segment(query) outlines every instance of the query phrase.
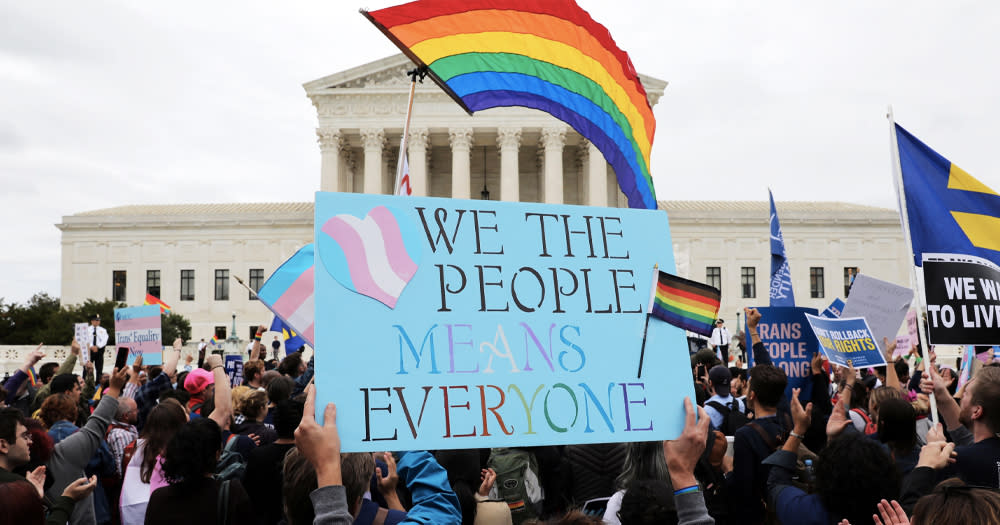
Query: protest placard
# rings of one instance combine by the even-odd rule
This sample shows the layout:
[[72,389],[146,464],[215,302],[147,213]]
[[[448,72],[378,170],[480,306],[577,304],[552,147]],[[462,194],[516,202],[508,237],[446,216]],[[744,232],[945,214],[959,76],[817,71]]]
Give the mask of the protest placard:
[[318,407],[336,401],[341,441],[344,451],[469,448],[661,440],[678,436],[683,426],[683,396],[694,396],[684,331],[655,319],[649,322],[643,376],[637,379],[640,348],[656,263],[665,271],[674,270],[667,216],[661,211],[335,193],[316,194],[315,240],[316,372]]
[[1000,343],[1000,269],[990,261],[972,256],[944,254],[924,254],[923,271],[927,309],[927,321],[930,344],[941,345],[994,345]]
[[883,354],[875,343],[874,336],[868,324],[864,318],[846,318],[832,319],[808,315],[806,317],[813,330],[821,348],[831,363],[848,367],[851,363],[856,368],[887,365]]
[[914,308],[907,312],[906,321],[907,330],[912,346],[916,347],[919,346],[919,338],[918,329],[917,312]]
[[861,317],[865,318],[875,338],[876,345],[881,349],[883,345],[883,339],[894,340],[913,300],[913,293],[911,289],[871,277],[864,274],[858,274],[855,278],[841,316],[843,318],[850,318]]
[[820,315],[823,317],[832,318],[839,318],[843,311],[845,305],[844,301],[837,297]]
[[226,355],[225,358],[224,366],[230,381],[231,387],[241,386],[243,382],[243,360],[241,355]]
[[894,359],[898,357],[907,355],[910,351],[912,347],[911,339],[909,335],[898,335],[895,339],[896,346],[892,357]]
[[[818,310],[812,308],[790,307],[760,307],[756,309],[761,313],[761,320],[757,327],[758,333],[774,365],[783,369],[788,377],[788,383],[785,394],[790,399],[793,387],[801,389],[799,398],[803,400],[811,400],[812,389],[811,368],[811,360],[818,347],[815,337],[810,326],[805,317],[807,314],[816,315]],[[748,351],[748,363],[751,368],[756,364],[752,352]],[[749,334],[749,327],[745,325],[745,333]]]
[[129,347],[128,364],[133,364],[137,355],[143,355],[143,365],[157,365],[162,364],[162,342],[160,308],[156,305],[142,306],[114,309],[116,347]]
[[80,359],[81,363],[85,364],[90,361],[90,353],[89,349],[93,342],[91,337],[90,324],[88,323],[74,323],[74,338],[81,348]]

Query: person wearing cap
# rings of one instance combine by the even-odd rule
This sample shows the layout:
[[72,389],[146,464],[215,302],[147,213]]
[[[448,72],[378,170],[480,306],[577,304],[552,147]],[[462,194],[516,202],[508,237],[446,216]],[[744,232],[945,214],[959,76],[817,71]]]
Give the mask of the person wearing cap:
[[90,324],[88,337],[90,342],[89,350],[90,354],[90,359],[94,364],[97,377],[101,377],[103,373],[103,369],[104,349],[108,341],[108,334],[105,328],[100,326],[101,319],[99,314],[95,313],[89,317]]
[[191,396],[188,404],[188,408],[191,413],[201,416],[201,408],[207,398],[212,396],[214,392],[214,384],[215,380],[212,373],[201,368],[196,368],[189,373],[185,379],[183,387]]
[[730,335],[727,328],[724,325],[723,319],[717,319],[709,341],[714,348],[718,349],[721,354],[720,358],[724,364],[728,366],[728,351],[730,340]]
[[723,414],[717,409],[709,404],[714,402],[725,407],[730,408],[735,400],[741,413],[746,413],[746,407],[744,403],[731,395],[731,387],[732,375],[728,368],[724,365],[718,365],[710,369],[709,374],[709,379],[711,386],[713,395],[706,401],[704,407],[711,420],[713,428],[720,430],[723,422]]

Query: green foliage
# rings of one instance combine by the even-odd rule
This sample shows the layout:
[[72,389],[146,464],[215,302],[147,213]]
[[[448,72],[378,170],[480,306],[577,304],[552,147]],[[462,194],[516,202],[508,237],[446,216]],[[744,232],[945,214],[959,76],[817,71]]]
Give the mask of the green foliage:
[[[11,345],[34,345],[40,343],[55,345],[68,345],[73,337],[75,323],[87,322],[90,316],[96,313],[101,316],[101,325],[109,332],[109,345],[114,345],[114,308],[125,308],[126,304],[108,300],[97,301],[90,298],[80,305],[61,305],[60,300],[43,292],[35,295],[24,304],[7,303],[0,297],[0,344]],[[163,340],[167,346],[178,336],[185,340],[189,339],[191,331],[190,322],[181,315],[172,313],[162,318]]]
[[190,340],[191,334],[191,326],[189,321],[179,314],[171,313],[161,317],[162,338],[164,346],[170,346],[175,339],[179,337],[184,341]]

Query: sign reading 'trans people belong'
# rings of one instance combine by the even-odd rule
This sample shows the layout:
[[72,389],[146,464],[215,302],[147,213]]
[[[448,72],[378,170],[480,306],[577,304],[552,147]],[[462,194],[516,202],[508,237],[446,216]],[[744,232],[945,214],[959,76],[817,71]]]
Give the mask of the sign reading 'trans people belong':
[[650,320],[642,379],[636,377],[655,264],[670,272],[674,267],[666,213],[655,211],[504,202],[331,193],[317,193],[315,224],[316,379],[319,408],[332,401],[338,406],[337,422],[344,451],[468,448],[659,440],[677,437],[683,426],[683,396],[693,396],[686,340],[681,330],[656,320]]

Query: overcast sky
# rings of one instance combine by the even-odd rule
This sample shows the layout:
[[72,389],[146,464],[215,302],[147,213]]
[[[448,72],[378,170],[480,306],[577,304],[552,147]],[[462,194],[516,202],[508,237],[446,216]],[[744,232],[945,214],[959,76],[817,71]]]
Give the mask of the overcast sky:
[[[0,213],[6,230],[4,250],[0,251],[0,298],[21,302],[40,290],[60,294],[60,233],[54,226],[66,214],[128,204],[307,201],[318,187],[320,154],[315,140],[316,113],[300,86],[305,82],[396,53],[394,46],[357,12],[360,7],[379,9],[399,2],[309,1],[196,1],[151,2],[93,1],[0,2]],[[651,166],[659,199],[765,200],[768,185],[780,201],[835,200],[894,207],[885,108],[892,103],[897,121],[955,163],[994,188],[1000,188],[996,142],[1000,110],[996,70],[1000,6],[990,2],[767,2],[762,7],[745,2],[578,0],[597,21],[605,25],[641,72],[670,82],[654,111],[658,121]]]

